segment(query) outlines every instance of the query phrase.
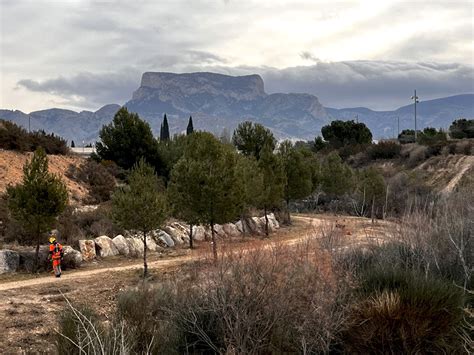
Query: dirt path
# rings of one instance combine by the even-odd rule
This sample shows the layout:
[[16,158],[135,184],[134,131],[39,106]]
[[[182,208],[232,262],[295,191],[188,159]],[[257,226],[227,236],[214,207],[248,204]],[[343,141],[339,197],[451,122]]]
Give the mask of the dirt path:
[[463,178],[467,171],[469,171],[473,166],[474,168],[474,156],[465,156],[460,159],[456,164],[454,169],[453,170],[457,171],[457,172],[447,185],[441,192],[442,193],[447,195],[448,194],[452,192],[456,187],[461,179]]
[[[3,330],[0,334],[0,353],[10,354],[25,353],[55,353],[54,341],[58,315],[65,305],[64,295],[74,302],[84,303],[93,309],[106,321],[116,305],[116,296],[121,291],[138,285],[143,264],[140,259],[132,264],[66,272],[59,280],[50,275],[37,278],[0,283],[0,325]],[[324,215],[301,215],[293,217],[293,226],[282,228],[269,239],[259,240],[253,239],[243,242],[220,242],[219,251],[232,252],[271,247],[275,243],[293,245],[307,237],[319,237],[325,228],[339,228],[342,236],[354,242],[369,235],[376,237],[386,235],[385,221],[373,226],[368,218],[340,217]],[[161,280],[180,272],[192,263],[207,259],[211,256],[208,243],[200,243],[197,250],[181,255],[148,262],[149,271],[156,280]]]

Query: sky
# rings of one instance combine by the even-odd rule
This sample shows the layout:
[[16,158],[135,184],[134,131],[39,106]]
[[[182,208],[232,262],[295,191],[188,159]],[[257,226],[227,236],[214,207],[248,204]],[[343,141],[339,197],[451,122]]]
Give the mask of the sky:
[[329,1],[305,0],[285,1],[247,0],[118,0],[114,1],[72,0],[0,0],[0,108],[21,110],[25,112],[55,107],[82,110],[95,110],[108,103],[124,104],[139,86],[141,74],[147,71],[191,72],[208,71],[232,75],[259,74],[264,78],[266,92],[304,92],[316,95],[324,106],[340,108],[365,106],[373,109],[386,110],[409,104],[414,88],[422,100],[474,92],[474,1]]

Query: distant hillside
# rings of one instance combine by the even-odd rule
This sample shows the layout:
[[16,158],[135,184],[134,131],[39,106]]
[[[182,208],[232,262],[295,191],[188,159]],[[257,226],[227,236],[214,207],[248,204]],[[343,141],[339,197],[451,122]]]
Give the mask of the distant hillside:
[[[396,135],[398,117],[400,121],[400,130],[414,128],[413,105],[408,105],[393,111],[374,111],[364,107],[337,109],[323,107],[316,96],[302,93],[281,93],[267,94],[264,89],[264,83],[260,75],[233,76],[211,73],[198,73],[180,74],[156,72],[148,72],[143,74],[140,87],[135,91],[125,106],[149,122],[155,134],[159,135],[159,129],[164,113],[168,116],[171,134],[179,133],[185,130],[189,115],[193,116],[195,129],[210,131],[219,134],[226,128],[231,132],[241,121],[250,120],[261,123],[271,129],[278,138],[312,139],[319,134],[322,126],[335,119],[349,120],[356,119],[367,124],[375,138],[391,137]],[[115,103],[103,107],[96,112],[86,111],[77,112],[55,108],[46,110],[32,112],[28,115],[20,111],[0,110],[0,118],[10,120],[26,128],[31,118],[31,130],[43,129],[47,132],[53,132],[79,145],[96,141],[101,127],[110,122],[120,106]],[[474,118],[474,94],[465,94],[419,102],[418,108],[418,128],[422,129],[427,126],[447,128],[453,120],[461,117]]]
[[[401,107],[393,111],[374,111],[364,107],[339,109],[325,108],[332,120],[337,119],[347,120],[352,119],[357,119],[368,126],[377,138],[388,137],[393,137],[397,130],[397,120],[400,119],[400,130],[407,129],[414,129],[414,104]],[[428,127],[442,128],[447,129],[452,121],[461,117],[468,118],[474,118],[474,94],[464,94],[454,96],[425,101],[421,101],[417,106],[417,126],[419,130]]]

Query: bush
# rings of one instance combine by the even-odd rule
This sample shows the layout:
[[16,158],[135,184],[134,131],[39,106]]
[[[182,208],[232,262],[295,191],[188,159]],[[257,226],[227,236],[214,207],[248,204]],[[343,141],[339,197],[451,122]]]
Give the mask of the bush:
[[105,166],[92,160],[89,160],[77,168],[73,165],[70,166],[67,172],[67,176],[72,179],[87,184],[89,191],[89,196],[84,203],[89,204],[96,204],[107,201],[111,199],[111,195],[116,186],[116,183],[114,178]]
[[417,353],[421,352],[436,353],[460,353],[463,349],[463,340],[461,336],[466,325],[463,318],[463,309],[466,300],[462,290],[448,282],[431,278],[427,278],[422,275],[395,269],[374,269],[363,275],[359,289],[361,300],[353,306],[345,334],[344,348],[347,353],[376,353],[384,349],[390,353]]
[[34,151],[41,147],[45,150],[47,154],[59,154],[64,155],[69,152],[66,141],[60,137],[50,134],[45,133],[43,130],[29,133],[24,129],[17,125],[9,121],[4,120],[0,120],[0,148],[8,150],[13,150],[22,152],[29,151]]
[[394,159],[400,157],[401,147],[398,143],[391,141],[382,141],[372,145],[368,148],[367,152],[369,156],[372,160],[383,159]]

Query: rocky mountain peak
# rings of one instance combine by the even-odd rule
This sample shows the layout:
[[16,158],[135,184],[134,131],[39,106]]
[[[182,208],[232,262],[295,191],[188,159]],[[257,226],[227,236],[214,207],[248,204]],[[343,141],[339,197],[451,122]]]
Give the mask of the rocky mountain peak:
[[162,72],[147,72],[142,75],[141,86],[133,95],[133,99],[140,99],[150,89],[159,93],[159,98],[164,101],[170,98],[183,97],[191,97],[197,95],[207,95],[220,96],[227,99],[242,100],[254,100],[266,96],[264,89],[264,84],[263,80],[259,75],[231,76],[221,74],[206,72],[189,73],[181,74]]

